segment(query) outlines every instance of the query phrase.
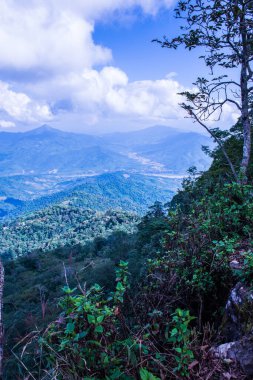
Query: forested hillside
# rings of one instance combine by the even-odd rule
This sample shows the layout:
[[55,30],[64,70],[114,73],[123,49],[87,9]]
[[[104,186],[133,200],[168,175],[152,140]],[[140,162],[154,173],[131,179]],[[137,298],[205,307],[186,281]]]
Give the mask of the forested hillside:
[[180,186],[189,166],[196,165],[201,170],[208,168],[212,160],[202,152],[202,145],[212,145],[208,138],[202,134],[194,133],[180,132],[173,128],[158,126],[132,132],[116,133],[100,136],[95,136],[65,132],[46,126],[23,133],[0,132],[0,219],[19,216],[27,212],[32,212],[73,197],[85,208],[101,211],[119,207],[127,211],[134,211],[141,214],[145,213],[150,205],[156,201],[166,202],[172,197]]
[[25,217],[0,226],[0,256],[8,258],[16,258],[20,256],[25,255],[37,250],[43,252],[66,246],[84,245],[87,241],[91,241],[96,237],[105,237],[111,234],[113,231],[122,230],[129,233],[133,232],[139,219],[137,215],[117,210],[118,211],[97,212],[72,205],[71,201],[50,207],[36,213],[29,214]]
[[[136,225],[136,219],[126,214],[109,213],[100,217],[100,223],[89,224],[90,229],[94,226],[93,235],[101,227],[106,228],[104,234],[97,234],[92,240],[91,236],[80,244],[71,243],[54,250],[37,250],[22,256],[14,260],[5,259],[5,270],[6,274],[4,306],[5,318],[5,337],[6,341],[5,350],[6,358],[5,375],[7,379],[15,378],[18,373],[26,373],[11,351],[14,345],[35,330],[44,328],[60,311],[58,304],[63,295],[62,288],[67,282],[71,288],[89,287],[98,282],[104,288],[107,294],[114,289],[115,275],[115,266],[121,260],[128,260],[133,283],[137,286],[140,271],[148,254],[151,257],[164,250],[160,240],[166,225],[166,220],[160,204],[157,204],[143,220],[140,224]],[[121,215],[121,219],[117,225],[106,227],[105,220],[119,219]],[[19,344],[14,350],[15,354],[19,352]],[[88,222],[95,221],[94,215]]]
[[[253,205],[251,185],[241,185],[233,182],[233,177],[227,170],[227,165],[220,150],[216,149],[212,154],[214,161],[209,171],[196,178],[194,170],[184,183],[184,187],[165,209],[157,202],[132,231],[125,227],[126,215],[120,231],[114,231],[109,228],[108,233],[80,244],[76,240],[55,250],[34,251],[14,261],[6,261],[6,285],[4,305],[6,324],[6,378],[15,377],[17,372],[27,373],[24,366],[37,378],[48,371],[60,378],[133,379],[138,378],[171,379],[225,379],[229,378],[244,379],[251,370],[245,363],[250,360],[250,354],[244,353],[239,361],[224,360],[211,353],[217,345],[234,340],[239,343],[242,338],[249,353],[250,347],[251,312],[252,260],[252,215]],[[226,306],[232,289],[238,289],[238,284],[249,297],[236,309]],[[227,138],[226,147],[230,153],[240,149],[242,141],[239,127],[236,137]],[[240,318],[239,326],[233,318]],[[14,355],[10,350],[15,344]],[[114,273],[116,265],[116,289]],[[250,168],[249,179],[253,176]],[[87,365],[82,365],[84,357]],[[71,217],[78,215],[74,211]],[[233,163],[237,165],[236,157]]]
[[[0,196],[0,221],[45,208],[56,203],[66,202],[73,206],[100,211],[105,211],[109,209],[121,208],[122,210],[143,214],[147,211],[148,207],[153,204],[156,200],[163,202],[170,200],[180,186],[183,178],[167,178],[142,175],[134,173],[118,172],[116,173],[109,173],[101,175],[76,179],[70,178],[69,179],[50,177],[32,177],[22,176],[0,179],[0,184],[3,197]],[[8,198],[5,194],[11,194]],[[33,190],[31,193],[31,186]]]

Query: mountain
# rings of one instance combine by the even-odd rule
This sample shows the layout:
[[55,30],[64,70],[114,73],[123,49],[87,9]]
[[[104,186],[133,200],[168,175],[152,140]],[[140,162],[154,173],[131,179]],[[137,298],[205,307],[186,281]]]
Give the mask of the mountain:
[[209,161],[201,150],[201,145],[210,143],[209,139],[201,134],[180,132],[175,129],[161,126],[154,127],[132,132],[110,134],[101,136],[95,136],[65,132],[47,126],[42,126],[34,130],[22,133],[16,133],[0,132],[0,176],[10,175],[33,174],[39,175],[43,174],[76,175],[91,173],[99,173],[129,170],[141,173],[160,172],[166,172],[185,173],[189,166],[201,164],[201,170],[208,167]]
[[177,129],[169,127],[163,126],[155,126],[139,130],[127,132],[118,132],[106,134],[102,136],[104,140],[109,145],[119,145],[119,146],[132,148],[148,144],[157,143],[167,138],[175,136],[179,136],[183,132],[179,132]]
[[[5,196],[0,197],[0,218],[4,221],[6,217],[16,217],[20,215],[42,209],[50,205],[64,202],[83,209],[90,209],[104,211],[119,208],[123,210],[136,212],[142,215],[156,200],[164,203],[169,201],[180,186],[181,179],[176,179],[146,176],[139,174],[127,174],[124,172],[117,172],[104,174],[97,176],[88,177],[58,182],[56,177],[54,186],[52,178],[48,179],[37,177],[30,177],[28,185],[26,176],[17,176],[16,181],[9,183],[5,189]],[[32,196],[30,188],[34,188]],[[0,181],[0,187],[4,183]],[[10,180],[7,176],[4,179]]]
[[131,162],[135,165],[134,161],[119,153],[108,149],[101,138],[83,134],[76,134],[57,130],[47,126],[43,126],[34,130],[23,133],[12,133],[4,132],[0,133],[0,175],[33,174],[48,174],[53,173],[78,174],[89,171],[104,171],[108,170],[113,171],[123,167],[127,168],[131,167]]
[[36,129],[22,133],[0,132],[0,218],[13,217],[23,213],[41,209],[46,206],[71,198],[78,192],[76,199],[82,199],[78,204],[82,207],[98,210],[119,207],[124,210],[130,210],[143,214],[154,201],[168,202],[179,187],[183,177],[189,167],[195,166],[200,170],[206,169],[210,163],[210,159],[201,151],[201,145],[207,145],[211,143],[207,137],[197,133],[180,132],[175,129],[162,126],[158,126],[131,132],[106,134],[101,136],[94,136],[61,131],[45,125]]
[[161,172],[165,172],[177,174],[184,174],[190,166],[195,166],[200,170],[206,170],[211,162],[202,150],[202,146],[213,146],[212,141],[206,136],[198,133],[190,132],[183,132],[175,129],[162,126],[156,126],[142,130],[125,133],[117,133],[108,135],[104,137],[111,149],[119,150],[138,162],[144,166],[149,167],[149,171]]
[[136,151],[140,155],[152,161],[157,161],[170,172],[181,173],[185,171],[185,169],[195,165],[200,171],[206,170],[208,161],[206,154],[200,149],[201,146],[210,145],[210,140],[205,136],[192,132],[189,133],[173,134],[156,143],[147,144],[137,147]]

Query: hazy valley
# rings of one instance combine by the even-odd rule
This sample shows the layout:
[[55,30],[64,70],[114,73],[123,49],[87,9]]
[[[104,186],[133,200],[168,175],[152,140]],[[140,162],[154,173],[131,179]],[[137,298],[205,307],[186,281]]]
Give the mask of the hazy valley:
[[84,207],[99,210],[119,207],[126,210],[142,213],[157,200],[163,202],[169,201],[180,186],[182,180],[190,166],[195,166],[201,171],[207,169],[210,164],[210,159],[201,151],[201,146],[210,144],[210,140],[201,134],[193,133],[179,132],[171,128],[158,126],[133,132],[108,134],[101,136],[95,136],[65,132],[51,128],[47,126],[43,126],[34,130],[23,133],[14,133],[0,132],[0,217],[16,216],[28,211],[33,211],[52,204],[63,201],[69,198],[82,199],[79,203]]

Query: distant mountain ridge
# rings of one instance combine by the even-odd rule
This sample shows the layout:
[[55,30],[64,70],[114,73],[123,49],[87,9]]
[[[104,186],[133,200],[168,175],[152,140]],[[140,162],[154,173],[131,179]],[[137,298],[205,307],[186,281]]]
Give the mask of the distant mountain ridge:
[[[157,200],[163,203],[170,201],[176,191],[180,186],[180,179],[159,178],[136,174],[127,174],[124,172],[117,172],[115,173],[106,173],[102,175],[64,181],[56,184],[57,186],[55,190],[50,192],[45,190],[36,194],[36,192],[31,196],[28,190],[34,184],[39,184],[40,178],[30,177],[30,187],[26,183],[26,176],[19,181],[16,179],[16,187],[13,189],[15,182],[9,185],[9,192],[12,196],[8,198],[8,185],[5,189],[5,196],[0,197],[0,219],[14,217],[27,213],[42,209],[53,204],[58,204],[62,202],[67,202],[81,209],[89,209],[101,211],[105,211],[109,209],[119,209],[138,213],[142,214]],[[0,177],[0,189],[3,182]]]
[[[31,131],[20,133],[0,132],[0,176],[8,175],[35,174],[43,174],[78,175],[86,173],[101,173],[127,170],[141,173],[156,172],[185,173],[190,166],[197,166],[201,170],[207,169],[210,162],[201,149],[201,145],[207,145],[211,143],[207,137],[197,133],[180,132],[173,128],[158,126],[132,132],[116,133],[100,136],[95,136],[61,131],[45,125]],[[150,166],[151,161],[159,164]]]
[[180,132],[175,129],[162,126],[158,126],[136,131],[95,136],[61,131],[45,125],[36,129],[21,133],[0,132],[0,220],[15,217],[31,211],[40,210],[47,206],[68,200],[79,207],[105,211],[110,208],[119,208],[143,214],[155,201],[168,202],[179,187],[183,177],[190,166],[196,166],[200,171],[208,168],[211,160],[202,152],[201,145],[208,145],[211,141],[205,136],[191,132]]

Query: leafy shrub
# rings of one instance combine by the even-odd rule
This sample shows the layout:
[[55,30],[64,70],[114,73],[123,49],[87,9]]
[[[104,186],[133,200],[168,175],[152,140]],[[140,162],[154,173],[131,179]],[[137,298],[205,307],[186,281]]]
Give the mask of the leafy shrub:
[[50,325],[43,336],[40,340],[41,347],[44,352],[44,359],[50,367],[57,378],[75,378],[75,376],[84,377],[94,373],[97,378],[105,378],[109,375],[111,379],[117,378],[118,374],[123,373],[124,369],[123,362],[121,358],[122,352],[126,350],[129,346],[129,342],[119,339],[122,327],[120,306],[123,302],[125,292],[128,286],[127,263],[121,261],[116,273],[117,279],[116,290],[106,299],[104,296],[102,288],[98,285],[94,285],[88,290],[83,290],[82,295],[75,295],[73,294],[76,289],[64,288],[66,295],[61,302],[60,305],[63,311],[57,321]]
[[173,344],[173,347],[176,353],[175,358],[177,365],[174,370],[184,377],[189,377],[189,372],[188,367],[192,362],[194,358],[193,352],[190,348],[190,343],[191,331],[189,327],[190,322],[195,318],[190,316],[189,310],[176,309],[175,313],[173,314],[172,323],[173,327],[170,333],[169,341]]

